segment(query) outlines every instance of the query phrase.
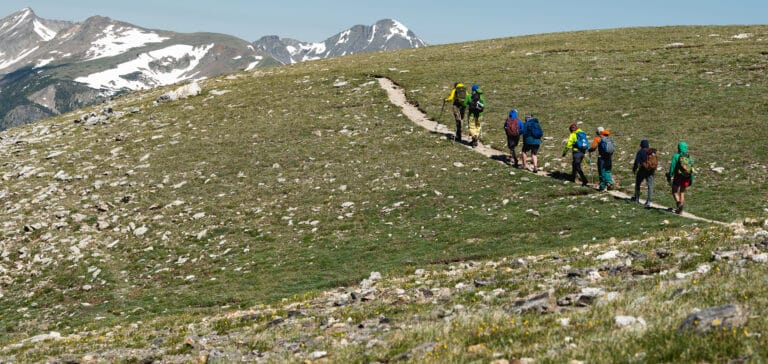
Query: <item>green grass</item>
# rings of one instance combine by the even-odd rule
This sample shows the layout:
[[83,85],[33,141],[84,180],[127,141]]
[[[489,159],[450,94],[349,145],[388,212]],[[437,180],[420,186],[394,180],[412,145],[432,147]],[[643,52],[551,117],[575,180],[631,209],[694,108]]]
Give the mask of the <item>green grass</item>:
[[[439,109],[454,80],[482,85],[489,104],[485,117],[485,141],[504,150],[501,122],[511,106],[540,117],[547,137],[539,160],[546,170],[568,172],[570,163],[559,156],[569,123],[579,120],[589,132],[601,124],[613,131],[619,150],[613,165],[625,191],[631,191],[631,163],[640,139],[649,138],[667,162],[678,140],[686,139],[700,167],[696,183],[687,195],[686,210],[704,217],[728,221],[764,214],[766,203],[764,132],[766,79],[760,69],[768,62],[760,44],[766,27],[678,27],[612,30],[540,35],[356,56],[260,70],[205,81],[201,97],[155,106],[150,104],[163,90],[126,95],[113,102],[119,112],[138,105],[143,110],[92,128],[74,124],[72,114],[5,132],[6,140],[23,139],[28,143],[3,144],[0,191],[9,191],[2,203],[3,268],[8,269],[0,303],[1,346],[44,332],[78,333],[141,322],[166,323],[194,321],[203,316],[275,302],[301,294],[355,283],[377,270],[392,276],[446,263],[548,253],[616,239],[620,241],[691,230],[701,225],[665,212],[648,210],[552,179],[517,172],[414,125],[393,106],[371,76],[384,74],[406,88],[408,97],[431,116],[452,125]],[[692,357],[664,331],[631,345],[623,339],[601,351],[600,361],[632,361],[612,353],[644,351],[657,362],[676,358],[718,360],[746,347],[723,337],[726,346]],[[455,339],[470,346],[481,342],[516,356],[540,356],[546,354],[519,323],[491,342],[472,325],[460,330]],[[59,220],[52,215],[58,210],[70,211],[68,226],[23,233],[24,224]],[[395,355],[422,337],[416,332],[378,358]],[[43,175],[19,179],[16,172],[26,165],[42,166]],[[664,183],[657,183],[657,201],[670,207],[672,199]],[[551,318],[535,318],[541,335],[550,335]],[[222,320],[215,330],[222,333],[242,327]],[[605,326],[587,332],[585,342],[606,334]],[[40,127],[49,127],[55,138],[36,140]],[[666,268],[668,262],[650,261],[637,269]],[[64,182],[52,178],[60,170],[78,178]],[[45,199],[35,199],[52,184],[58,189]],[[109,229],[95,232],[96,221],[109,220]],[[730,35],[749,32],[753,38],[730,41]],[[584,314],[587,323],[605,313],[598,310]],[[649,350],[667,339],[672,342],[667,350]],[[476,359],[463,354],[450,358],[457,363]],[[726,166],[726,174],[716,174],[708,165]],[[64,156],[45,159],[53,150],[65,150]],[[663,48],[673,42],[684,42],[688,48]],[[218,97],[207,94],[213,89],[231,91]],[[265,340],[257,337],[251,345],[263,348]],[[71,218],[76,212],[87,216],[79,223]],[[149,230],[142,236],[132,233],[141,226]],[[704,257],[683,263],[694,268]],[[107,212],[96,209],[101,202],[110,204]],[[79,246],[80,258],[73,259],[73,246]],[[29,248],[29,255],[19,256],[19,248]],[[707,348],[711,341],[703,340],[696,347]],[[34,256],[52,260],[42,265]],[[534,294],[533,286],[518,289]]]

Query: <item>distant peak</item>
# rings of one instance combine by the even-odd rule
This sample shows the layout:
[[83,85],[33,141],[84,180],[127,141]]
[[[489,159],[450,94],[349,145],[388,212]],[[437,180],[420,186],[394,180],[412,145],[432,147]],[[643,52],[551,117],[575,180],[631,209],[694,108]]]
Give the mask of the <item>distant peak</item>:
[[13,15],[17,17],[21,17],[23,19],[30,16],[35,16],[35,14],[31,7],[27,7],[20,10],[13,14]]

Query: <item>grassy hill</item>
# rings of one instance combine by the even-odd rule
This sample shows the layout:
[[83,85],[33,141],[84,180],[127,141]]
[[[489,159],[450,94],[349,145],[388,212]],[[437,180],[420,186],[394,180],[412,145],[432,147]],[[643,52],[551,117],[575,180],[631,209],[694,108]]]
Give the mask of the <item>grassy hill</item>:
[[[235,351],[263,353],[299,341],[300,333],[253,338],[280,324],[290,311],[262,311],[250,320],[223,319],[249,308],[309,301],[321,290],[354,284],[376,270],[391,278],[423,270],[442,271],[462,262],[496,261],[509,295],[499,301],[477,301],[475,291],[445,300],[498,319],[491,307],[543,290],[548,272],[564,268],[555,261],[539,274],[534,270],[519,273],[509,265],[515,257],[537,256],[554,261],[577,250],[625,242],[649,256],[656,245],[680,252],[675,262],[647,259],[649,281],[615,279],[611,288],[653,306],[668,290],[652,295],[664,269],[689,271],[710,258],[712,250],[743,238],[660,211],[646,210],[569,183],[516,171],[416,126],[390,104],[372,76],[387,76],[405,88],[409,97],[433,118],[452,124],[439,110],[454,81],[481,84],[488,101],[484,140],[503,150],[502,120],[511,107],[539,116],[547,139],[539,160],[547,171],[569,171],[569,159],[559,157],[569,123],[579,121],[588,132],[601,125],[612,130],[619,149],[613,165],[624,189],[631,190],[631,162],[641,138],[661,150],[665,167],[678,140],[687,140],[700,168],[697,180],[687,196],[687,211],[716,220],[737,222],[746,217],[764,218],[768,206],[764,141],[766,78],[765,26],[643,28],[538,35],[339,58],[232,75],[204,81],[202,96],[154,106],[152,102],[167,89],[126,95],[90,111],[110,106],[118,113],[101,123],[75,122],[84,111],[5,131],[0,142],[0,197],[2,224],[0,228],[0,355],[20,361],[43,361],[53,358],[84,358],[91,353],[110,352],[114,360],[138,361],[153,352],[156,359],[186,361],[219,345]],[[438,331],[414,331],[400,324],[404,336],[382,347],[355,349],[330,361],[391,360],[423,342],[454,338],[461,355],[449,356],[449,361],[528,357],[569,358],[606,362],[635,360],[611,354],[628,346],[624,340],[593,355],[550,354],[519,330],[490,342],[471,340],[466,328],[483,321],[472,315],[452,336],[444,326]],[[682,355],[689,336],[673,340],[661,360],[698,361],[764,354],[756,343],[741,345],[744,337],[696,339],[703,349],[723,340],[715,349]],[[721,267],[734,275],[707,282],[707,299],[700,300],[689,287],[678,310],[729,300],[766,268],[749,262],[747,269]],[[336,319],[355,323],[382,315],[401,323],[424,308],[406,303],[400,306],[382,305],[364,313],[342,311]],[[510,314],[514,322],[537,322],[539,335],[548,336],[555,318],[533,314]],[[669,330],[653,331],[629,349],[647,352],[672,336]],[[53,330],[67,339],[41,345],[30,339]],[[672,206],[668,188],[658,177],[656,200]],[[410,284],[446,288],[454,277]],[[585,340],[597,341],[611,332],[607,322]],[[579,289],[571,284],[550,284],[558,296]],[[466,357],[467,347],[482,343],[490,351]],[[217,334],[209,346],[199,343],[203,328]],[[615,304],[587,312],[594,317],[616,308]],[[760,297],[764,285],[760,282],[745,296]],[[764,331],[765,323],[757,322],[750,332]],[[275,354],[274,361],[301,359]],[[662,310],[650,309],[648,315],[664,316]]]

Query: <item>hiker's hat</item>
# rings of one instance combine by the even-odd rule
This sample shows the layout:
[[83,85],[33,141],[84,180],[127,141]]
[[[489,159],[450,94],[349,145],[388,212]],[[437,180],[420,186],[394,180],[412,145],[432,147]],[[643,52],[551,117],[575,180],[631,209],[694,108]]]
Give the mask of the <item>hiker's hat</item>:
[[569,130],[572,132],[578,129],[577,125],[574,123],[573,123],[569,126]]
[[517,118],[518,112],[516,109],[512,109],[509,114],[510,119],[514,119]]
[[598,135],[602,134],[605,129],[601,126],[597,128],[596,132]]
[[479,87],[477,84],[473,84],[471,88],[472,91],[477,91]]

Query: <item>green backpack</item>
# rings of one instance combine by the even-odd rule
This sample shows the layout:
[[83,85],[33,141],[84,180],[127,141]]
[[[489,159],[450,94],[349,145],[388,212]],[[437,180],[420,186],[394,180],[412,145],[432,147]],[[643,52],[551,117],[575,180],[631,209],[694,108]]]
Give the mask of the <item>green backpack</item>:
[[694,171],[694,161],[692,157],[687,154],[681,154],[678,160],[677,167],[677,173],[681,176],[685,178],[689,178],[693,175]]

